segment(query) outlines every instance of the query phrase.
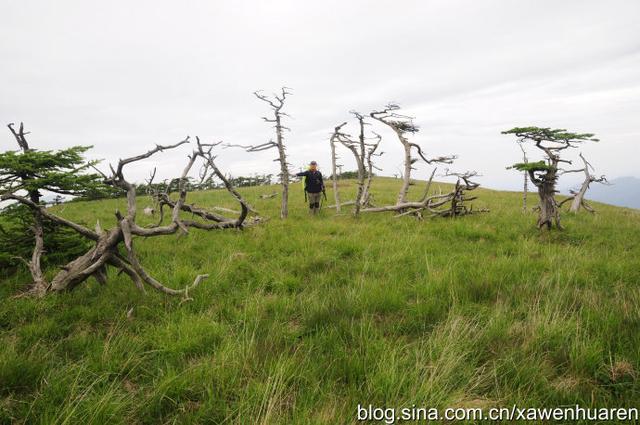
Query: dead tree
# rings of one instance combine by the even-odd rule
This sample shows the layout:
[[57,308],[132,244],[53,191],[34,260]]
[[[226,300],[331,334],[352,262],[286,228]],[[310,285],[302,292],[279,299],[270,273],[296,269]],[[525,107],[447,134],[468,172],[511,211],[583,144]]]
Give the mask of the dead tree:
[[366,167],[365,163],[366,159],[365,132],[364,128],[366,123],[365,124],[364,116],[355,111],[351,111],[351,114],[355,117],[358,122],[359,133],[358,138],[357,149],[353,149],[352,152],[357,158],[358,170],[358,188],[355,202],[354,215],[358,216],[360,208],[362,204],[365,189]]
[[280,94],[274,94],[270,96],[265,95],[258,91],[253,94],[260,100],[268,104],[272,110],[273,114],[273,118],[261,117],[266,122],[273,123],[276,133],[276,142],[272,139],[265,143],[257,145],[238,145],[226,144],[225,147],[239,147],[244,149],[248,152],[258,152],[276,148],[279,156],[273,161],[278,161],[280,165],[280,176],[282,188],[281,211],[279,216],[283,219],[288,216],[288,199],[290,175],[289,170],[290,165],[287,161],[284,140],[284,131],[290,131],[290,129],[282,124],[282,118],[290,116],[282,111],[287,97],[292,94],[290,88],[282,87]]
[[579,155],[584,164],[584,168],[577,170],[571,170],[574,172],[582,172],[585,174],[585,178],[582,183],[580,189],[576,191],[572,189],[570,192],[572,196],[569,197],[558,204],[561,206],[565,203],[571,201],[571,203],[569,211],[573,213],[578,213],[581,207],[594,214],[595,210],[588,204],[587,204],[584,198],[586,193],[589,188],[590,184],[595,182],[598,183],[607,184],[607,180],[604,175],[597,177],[591,174],[594,169],[591,164],[587,161],[581,153]]
[[419,145],[410,141],[407,135],[419,132],[419,127],[413,123],[413,118],[396,112],[400,109],[399,105],[391,103],[381,110],[371,112],[370,116],[374,119],[384,124],[393,130],[396,134],[399,141],[402,145],[404,150],[404,167],[402,175],[403,181],[400,191],[399,191],[396,204],[403,204],[407,202],[407,196],[411,182],[411,173],[413,169],[413,165],[418,159],[412,157],[412,149],[416,150],[420,158],[429,164],[438,163],[442,163],[451,164],[456,156],[445,156],[429,159],[425,157]]
[[478,175],[476,171],[469,171],[462,173],[452,172],[446,170],[444,177],[456,177],[456,182],[453,190],[442,199],[448,199],[447,207],[437,211],[432,211],[433,214],[443,217],[454,217],[471,214],[478,212],[488,212],[488,209],[473,210],[473,205],[468,203],[476,199],[478,196],[468,196],[467,192],[477,189],[481,184],[470,180]]
[[[175,234],[177,232],[188,233],[190,228],[208,230],[242,228],[248,212],[248,206],[240,201],[241,211],[236,219],[212,216],[209,212],[186,204],[187,188],[187,175],[198,158],[202,158],[212,169],[217,170],[212,158],[206,152],[201,144],[189,157],[187,164],[178,180],[178,196],[176,200],[167,199],[165,204],[172,208],[171,222],[167,224],[160,223],[150,228],[141,227],[136,223],[137,207],[135,185],[126,180],[124,173],[125,167],[138,161],[149,158],[159,152],[176,148],[189,142],[189,138],[170,146],[158,146],[143,154],[120,160],[115,168],[111,167],[111,175],[103,174],[105,183],[126,192],[127,210],[124,214],[119,211],[115,211],[116,225],[108,230],[103,230],[98,223],[95,230],[90,229],[55,214],[28,198],[12,193],[3,194],[1,200],[15,200],[40,213],[45,219],[70,228],[94,243],[93,247],[84,254],[62,267],[47,286],[47,292],[70,291],[90,277],[94,277],[103,284],[106,280],[106,267],[111,266],[128,276],[142,292],[145,284],[166,294],[188,296],[188,292],[209,275],[201,274],[196,277],[193,283],[182,289],[175,289],[165,286],[150,275],[141,264],[135,250],[135,237],[152,237]],[[185,219],[179,214],[183,211],[190,212],[192,219]],[[123,246],[124,255],[121,253],[120,246]]]
[[567,172],[559,167],[560,163],[572,163],[568,160],[562,159],[559,154],[566,149],[578,147],[577,145],[586,141],[598,141],[593,134],[587,133],[581,134],[568,132],[564,129],[556,129],[533,127],[517,127],[502,133],[505,134],[514,134],[519,139],[519,143],[533,142],[535,147],[543,151],[545,159],[541,161],[514,164],[511,168],[527,172],[531,181],[538,189],[539,201],[539,214],[537,225],[539,229],[546,227],[550,230],[555,222],[557,228],[562,229],[560,218],[559,206],[555,198],[557,181],[560,175]]
[[476,172],[454,173],[448,171],[443,175],[456,177],[456,182],[452,190],[446,193],[430,194],[431,186],[436,169],[434,169],[427,183],[420,201],[407,202],[399,204],[380,207],[375,207],[362,209],[362,212],[396,212],[395,217],[400,217],[412,215],[419,219],[423,218],[425,214],[431,217],[458,217],[463,215],[474,214],[480,212],[488,212],[488,209],[478,209],[474,210],[472,205],[467,205],[467,203],[476,199],[476,196],[468,196],[466,192],[475,190],[480,185],[470,179],[478,175]]
[[[362,135],[359,139],[359,143],[353,140],[350,135],[342,132],[342,128],[348,123],[345,122],[335,128],[332,138],[350,150],[356,160],[357,168],[357,176],[358,186],[354,204],[354,209],[353,213],[355,217],[358,217],[359,215],[364,187],[364,181],[366,172],[364,162],[364,140]],[[360,120],[361,128],[364,123]]]
[[[211,180],[212,176],[216,176],[221,181],[225,188],[240,204],[245,206],[251,212],[251,206],[236,189],[229,180],[216,165],[214,161],[216,157],[212,153],[212,148],[219,145],[223,142],[211,143],[201,143],[200,139],[196,136],[197,149],[196,154],[203,159],[203,164],[200,170],[200,182],[204,181]],[[177,188],[176,183],[179,183],[180,179],[174,179],[165,184],[162,190],[158,189],[154,189],[153,180],[155,173],[155,168],[148,183],[147,187],[151,189],[149,192],[159,213],[159,217],[158,222],[150,227],[158,227],[164,220],[164,211],[165,207],[173,209],[177,203],[170,198],[173,187]],[[208,209],[196,207],[195,204],[185,204],[181,205],[181,211],[196,215],[210,221],[219,222],[225,222],[229,218],[211,211],[211,209],[233,214],[237,214],[241,212],[221,207],[215,207]],[[244,227],[264,221],[262,217],[256,215],[250,220],[246,217],[242,225]]]
[[334,128],[334,132],[329,139],[331,151],[332,175],[332,182],[334,197],[336,213],[340,214],[341,210],[341,204],[338,186],[338,176],[337,171],[338,167],[337,160],[336,146],[338,134],[342,126],[346,125],[346,122],[341,125]]
[[374,169],[381,170],[380,168],[375,166],[371,157],[377,156],[381,156],[384,152],[377,153],[377,150],[380,145],[382,138],[379,134],[372,132],[374,136],[371,139],[375,141],[366,144],[367,149],[366,150],[365,160],[366,166],[366,180],[364,186],[361,202],[364,207],[368,207],[372,206],[371,195],[370,190],[372,181],[374,174]]
[[[475,210],[464,203],[477,198],[468,196],[464,193],[475,189],[480,185],[470,180],[478,174],[474,172],[460,173],[451,173],[447,172],[446,176],[455,176],[457,181],[452,191],[435,195],[429,193],[431,185],[436,168],[432,173],[423,196],[417,201],[408,201],[407,196],[409,187],[411,183],[411,172],[413,165],[418,159],[412,157],[412,149],[416,150],[419,157],[428,164],[439,163],[452,163],[456,156],[443,156],[431,159],[426,158],[421,148],[418,144],[409,141],[406,133],[415,133],[419,129],[413,124],[412,118],[394,112],[400,108],[394,104],[389,104],[384,110],[371,112],[370,116],[393,129],[404,148],[405,156],[403,178],[403,182],[395,204],[386,206],[376,207],[371,205],[370,198],[371,180],[375,166],[371,157],[383,154],[377,152],[382,137],[374,132],[374,142],[368,144],[364,133],[365,117],[356,112],[352,112],[358,121],[360,132],[357,140],[342,131],[347,122],[336,127],[331,138],[331,144],[340,143],[349,149],[354,156],[358,167],[358,189],[355,201],[342,203],[342,205],[355,204],[354,214],[374,212],[395,212],[397,217],[411,215],[421,218],[424,211],[430,216],[454,217],[486,210]],[[337,155],[333,154],[334,162]]]
[[210,171],[221,181],[229,193],[242,205],[248,210],[251,210],[251,206],[248,203],[229,181],[216,165],[214,161],[216,157],[212,155],[212,148],[221,144],[221,142],[209,144],[200,143],[200,138],[196,137],[197,147],[197,154],[204,159],[204,166],[201,172],[201,176],[202,180],[206,180],[207,172]]
[[[522,210],[524,214],[527,210],[527,206],[528,186],[528,172],[524,170],[523,175],[524,182],[523,185],[523,205]],[[526,151],[522,143],[518,143],[523,155],[523,164],[528,164],[528,159]]]
[[[196,136],[198,155],[203,158],[204,164],[200,172],[200,183],[211,180],[213,176],[217,177],[222,182],[224,186],[237,201],[245,205],[249,212],[253,213],[258,217],[258,211],[248,203],[230,182],[226,176],[215,166],[214,162],[215,156],[211,155],[212,148],[223,144],[221,142],[204,144],[200,142],[200,139]],[[228,147],[232,145],[224,145]]]
[[[330,139],[332,150],[332,166],[335,177],[335,172],[337,156],[335,152],[335,143],[339,143],[346,147],[353,155],[355,159],[357,167],[357,178],[358,186],[355,201],[345,203],[355,205],[354,211],[354,215],[358,217],[361,207],[370,207],[370,189],[374,167],[372,158],[376,153],[381,140],[381,136],[375,133],[373,139],[376,140],[372,143],[367,142],[368,138],[365,135],[365,117],[361,114],[355,111],[351,111],[358,122],[359,130],[358,140],[353,140],[351,136],[343,132],[342,129],[348,122],[345,122],[336,127]],[[335,210],[339,211],[340,204],[337,183],[334,177],[334,190],[336,198]]]

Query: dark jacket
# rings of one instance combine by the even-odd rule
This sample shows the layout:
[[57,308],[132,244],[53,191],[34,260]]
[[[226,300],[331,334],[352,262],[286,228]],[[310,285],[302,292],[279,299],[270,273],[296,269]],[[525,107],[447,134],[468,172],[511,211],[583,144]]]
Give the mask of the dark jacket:
[[323,178],[321,172],[307,170],[296,174],[296,176],[302,177],[303,175],[305,178],[305,191],[311,193],[318,193],[323,191],[324,187]]

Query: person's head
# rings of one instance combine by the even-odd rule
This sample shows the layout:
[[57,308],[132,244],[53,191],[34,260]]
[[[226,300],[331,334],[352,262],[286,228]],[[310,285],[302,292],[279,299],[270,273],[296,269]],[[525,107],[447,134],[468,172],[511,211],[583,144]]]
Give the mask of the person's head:
[[317,168],[317,162],[315,161],[311,161],[309,164],[309,169],[312,170],[316,170]]

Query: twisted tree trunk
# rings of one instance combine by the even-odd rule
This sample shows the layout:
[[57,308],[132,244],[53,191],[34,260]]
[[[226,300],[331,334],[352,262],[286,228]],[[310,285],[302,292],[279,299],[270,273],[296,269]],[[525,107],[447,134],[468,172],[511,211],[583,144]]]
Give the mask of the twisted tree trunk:
[[[44,251],[44,229],[43,216],[39,210],[33,210],[33,226],[31,227],[34,237],[34,246],[31,258],[28,262],[24,257],[20,259],[25,262],[33,280],[31,287],[29,291],[36,295],[43,295],[48,289],[49,285],[42,270],[41,262]],[[27,133],[24,129],[24,125],[21,123],[17,131],[13,128],[13,124],[9,124],[8,127],[12,133],[22,152],[26,154],[32,150],[26,138]],[[36,205],[40,205],[41,199],[40,192],[36,189],[27,190],[29,200]],[[21,183],[26,185],[30,179],[35,178],[34,173],[26,171],[20,174]]]
[[413,123],[413,118],[409,116],[398,114],[396,111],[400,109],[399,105],[395,104],[389,104],[383,109],[378,111],[374,111],[369,114],[372,118],[377,120],[391,128],[396,134],[399,141],[403,146],[404,154],[403,181],[397,197],[396,205],[402,205],[406,203],[410,185],[411,185],[411,174],[415,160],[412,158],[411,149],[415,148],[418,154],[426,163],[431,164],[435,162],[451,164],[455,156],[443,156],[431,159],[426,158],[422,151],[421,146],[408,140],[407,133],[415,134],[419,131],[419,127]]
[[531,180],[538,189],[539,201],[539,215],[537,223],[537,227],[540,229],[546,226],[550,230],[555,222],[557,229],[562,229],[558,205],[555,199],[557,174],[557,166],[553,164],[541,179],[536,177],[533,171],[529,171],[529,175]]
[[[567,199],[558,204],[555,199],[557,179],[561,175],[572,172],[578,172],[583,170],[565,170],[559,168],[559,163],[572,164],[570,160],[562,159],[560,155],[564,150],[575,147],[579,144],[588,141],[598,141],[592,133],[577,133],[569,132],[565,129],[529,126],[530,127],[516,127],[501,133],[506,134],[515,134],[519,139],[518,143],[522,144],[527,141],[534,142],[536,147],[544,152],[546,157],[544,160],[533,163],[528,163],[524,147],[520,146],[525,156],[525,162],[508,167],[527,172],[531,181],[538,188],[539,202],[539,214],[536,227],[551,229],[554,223],[558,229],[562,229],[560,221],[560,207]],[[587,163],[584,168],[588,168]]]
[[117,246],[123,239],[123,235],[119,226],[99,236],[95,246],[86,253],[67,264],[58,272],[52,280],[50,290],[54,292],[59,292],[71,290],[108,264],[115,265],[113,258],[118,255]]
[[584,202],[584,197],[589,187],[591,181],[588,177],[582,184],[580,190],[576,194],[572,201],[569,211],[572,212],[577,213],[580,209]]
[[[105,232],[97,225],[95,231],[53,214],[37,202],[37,196],[31,199],[11,193],[1,195],[0,200],[15,200],[31,208],[37,216],[70,228],[86,238],[95,242],[95,245],[84,254],[63,266],[48,285],[43,278],[43,292],[58,292],[71,290],[92,276],[102,283],[106,282],[106,266],[111,265],[128,275],[139,289],[144,290],[144,283],[166,294],[175,295],[181,294],[188,300],[188,291],[198,285],[208,275],[198,275],[192,284],[182,289],[174,289],[165,286],[148,274],[140,263],[135,253],[133,244],[134,236],[148,237],[175,234],[178,230],[187,233],[189,228],[194,228],[208,230],[234,228],[241,228],[248,213],[248,206],[240,196],[241,210],[237,219],[228,219],[185,204],[187,192],[187,176],[197,157],[202,157],[218,176],[222,176],[226,188],[234,197],[239,196],[217,168],[210,153],[204,150],[198,140],[198,150],[193,152],[179,180],[179,198],[174,202],[166,198],[166,203],[172,206],[171,223],[162,226],[159,224],[150,228],[143,228],[136,224],[136,187],[126,180],[123,174],[124,165],[148,158],[158,152],[177,147],[188,142],[188,138],[181,142],[170,146],[158,146],[144,154],[120,160],[111,177],[104,175],[105,182],[126,191],[127,209],[125,216],[116,210],[117,226]],[[36,238],[36,248],[32,264],[39,267],[39,258],[36,254],[41,252],[42,238]],[[186,220],[180,217],[180,211],[186,211],[207,221]],[[119,247],[123,242],[126,258],[120,254]]]
[[594,182],[607,184],[607,180],[605,176],[596,177],[592,175],[590,171],[591,165],[584,157],[580,152],[580,157],[584,164],[584,168],[581,170],[585,173],[585,178],[578,192],[575,192],[573,198],[570,208],[570,212],[576,213],[579,212],[580,208],[583,207],[590,212],[595,212],[584,200],[585,195],[590,186],[590,184]]
[[373,175],[373,163],[371,159],[371,154],[374,153],[370,151],[367,157],[366,180],[364,186],[361,202],[363,206],[367,207],[371,205],[371,196],[370,191]]
[[358,185],[356,198],[353,204],[354,208],[353,215],[358,218],[362,204],[362,200],[364,189],[365,174],[366,172],[364,163],[365,159],[364,126],[364,118],[360,114],[354,113],[359,120],[360,128],[359,142],[355,142],[349,135],[341,132],[342,127],[348,124],[345,122],[335,128],[332,139],[337,141],[351,151],[357,163],[357,177]]
[[356,157],[358,169],[358,187],[355,201],[354,216],[358,217],[363,201],[363,196],[365,192],[365,178],[366,174],[365,163],[365,147],[364,124],[364,117],[356,112],[355,114],[356,118],[358,119],[360,132],[359,135],[359,151],[353,150],[353,152]]
[[[48,288],[48,284],[42,270],[41,263],[42,254],[44,253],[44,229],[43,218],[39,211],[33,213],[34,223],[32,229],[34,236],[34,246],[31,259],[27,264],[29,270],[33,280],[32,286],[30,291],[37,295],[44,294]],[[36,200],[35,203],[39,203],[39,196],[31,197]]]

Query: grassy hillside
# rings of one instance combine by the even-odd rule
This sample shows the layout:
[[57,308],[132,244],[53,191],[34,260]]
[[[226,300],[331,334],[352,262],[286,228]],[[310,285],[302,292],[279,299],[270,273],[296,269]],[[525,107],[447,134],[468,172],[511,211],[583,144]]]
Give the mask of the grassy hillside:
[[[169,286],[183,287],[201,272],[212,276],[193,292],[191,303],[152,292],[143,297],[126,277],[110,273],[107,287],[93,281],[73,292],[41,299],[11,298],[27,277],[23,274],[0,284],[0,422],[149,424],[164,423],[307,423],[330,424],[355,422],[357,403],[384,406],[552,406],[579,404],[583,406],[638,406],[640,402],[640,214],[636,211],[596,204],[598,214],[564,215],[564,232],[541,233],[535,229],[535,214],[521,214],[521,194],[478,189],[477,207],[488,206],[492,212],[462,218],[420,221],[383,214],[366,215],[358,219],[324,210],[321,217],[308,217],[299,184],[292,192],[290,220],[277,220],[279,199],[259,200],[258,193],[272,193],[273,187],[244,189],[249,200],[265,215],[275,217],[263,225],[241,231],[207,232],[194,230],[186,237],[160,237],[136,241],[142,262],[153,275]],[[125,209],[124,199],[56,206],[59,213],[92,226],[97,216],[104,228],[111,225],[115,208]],[[378,203],[394,201],[399,180],[376,179],[373,192]],[[224,191],[189,194],[189,202],[235,207]],[[354,182],[344,182],[344,192],[354,193]],[[413,198],[421,192],[422,185],[413,187]]]

